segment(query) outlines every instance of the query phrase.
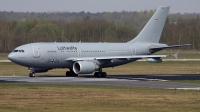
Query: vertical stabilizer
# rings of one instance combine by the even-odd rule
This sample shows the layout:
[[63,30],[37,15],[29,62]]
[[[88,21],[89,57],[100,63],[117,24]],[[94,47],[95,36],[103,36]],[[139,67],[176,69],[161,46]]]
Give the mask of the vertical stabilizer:
[[160,39],[161,34],[166,20],[169,10],[170,7],[169,6],[167,7],[159,7],[157,10],[145,26],[142,30],[133,40],[129,41],[129,43],[138,42],[143,42],[158,43]]

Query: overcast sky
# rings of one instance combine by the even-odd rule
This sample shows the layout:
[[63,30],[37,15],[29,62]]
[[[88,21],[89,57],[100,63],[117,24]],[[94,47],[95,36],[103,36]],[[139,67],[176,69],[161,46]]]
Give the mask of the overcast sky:
[[25,12],[42,12],[55,11],[59,11],[64,12],[62,11],[74,12],[78,12],[82,11],[95,13],[98,12],[111,12],[118,11],[118,12],[123,10],[128,11],[141,11],[153,9],[157,9],[160,6],[171,6],[170,11],[170,13],[196,13],[200,13],[200,0],[0,0],[0,11],[4,11]]

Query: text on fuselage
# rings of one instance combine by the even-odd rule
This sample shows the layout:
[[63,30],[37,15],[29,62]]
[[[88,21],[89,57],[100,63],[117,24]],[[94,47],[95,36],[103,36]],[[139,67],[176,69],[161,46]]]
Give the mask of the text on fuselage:
[[70,47],[62,46],[61,47],[57,46],[58,50],[77,50],[77,47],[73,46]]

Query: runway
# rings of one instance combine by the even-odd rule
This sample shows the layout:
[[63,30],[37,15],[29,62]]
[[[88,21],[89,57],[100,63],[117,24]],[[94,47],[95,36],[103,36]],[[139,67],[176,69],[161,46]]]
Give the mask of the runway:
[[54,76],[40,76],[36,77],[20,76],[1,76],[0,79],[0,85],[1,83],[5,83],[30,84],[69,84],[84,85],[88,85],[117,86],[139,87],[157,88],[168,89],[191,89],[200,90],[200,84],[192,84],[184,83],[170,82],[167,80],[200,80],[200,75],[184,75],[178,74],[176,75],[110,75],[106,78],[96,78],[90,75],[83,75],[78,77],[74,77]]

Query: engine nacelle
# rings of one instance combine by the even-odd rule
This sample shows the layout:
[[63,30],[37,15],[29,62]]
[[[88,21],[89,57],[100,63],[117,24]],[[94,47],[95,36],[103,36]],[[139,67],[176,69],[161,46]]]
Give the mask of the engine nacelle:
[[47,72],[47,71],[51,69],[52,68],[34,68],[34,72],[37,73]]
[[145,61],[152,63],[161,63],[162,61],[162,59],[158,58],[149,58]]
[[77,74],[88,74],[94,72],[94,71],[99,69],[100,68],[99,65],[96,64],[96,63],[89,61],[78,61],[74,63],[73,66],[73,71]]

